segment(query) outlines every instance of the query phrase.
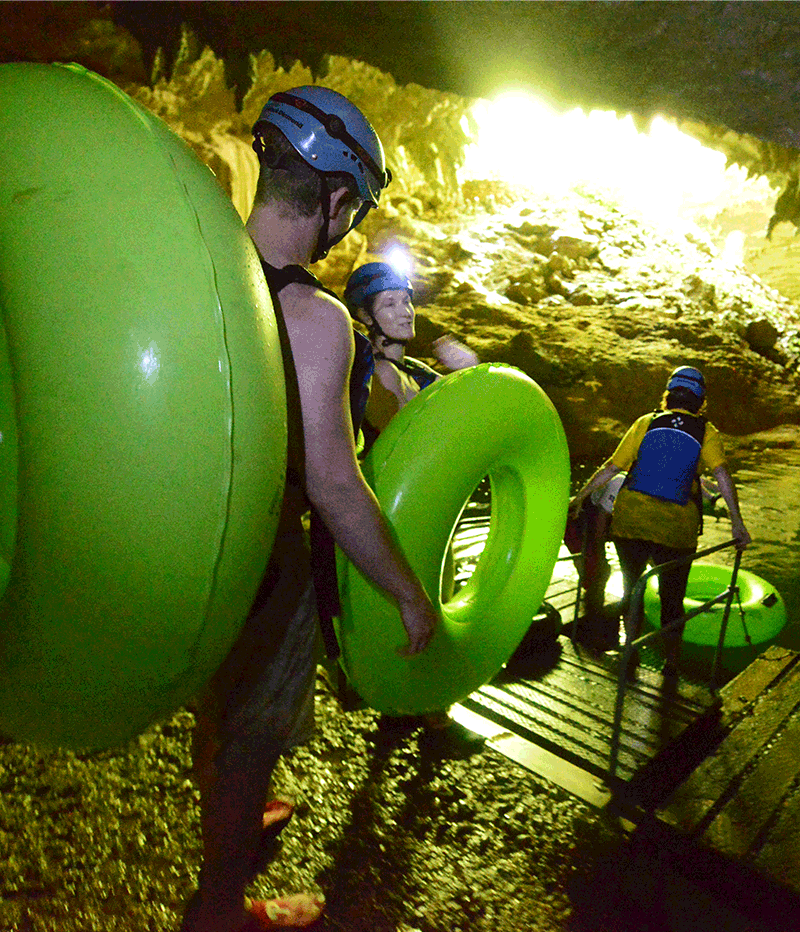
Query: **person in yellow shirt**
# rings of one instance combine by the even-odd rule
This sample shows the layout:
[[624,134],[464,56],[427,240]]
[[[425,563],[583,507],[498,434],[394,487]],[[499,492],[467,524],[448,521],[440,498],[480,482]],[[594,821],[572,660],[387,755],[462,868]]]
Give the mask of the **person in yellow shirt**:
[[[702,512],[700,474],[710,471],[729,510],[733,537],[742,550],[752,541],[740,514],[737,491],[727,466],[719,432],[704,416],[706,389],[703,374],[693,366],[680,366],[670,374],[660,408],[635,420],[610,458],[595,473],[570,502],[570,514],[577,516],[586,498],[620,472],[627,471],[627,477],[614,502],[610,532],[621,564],[624,588],[621,610],[627,611],[632,589],[648,564],[659,565],[696,552]],[[690,567],[688,562],[662,574],[660,582],[662,627],[681,616]],[[676,677],[681,647],[682,629],[664,634],[665,676]]]

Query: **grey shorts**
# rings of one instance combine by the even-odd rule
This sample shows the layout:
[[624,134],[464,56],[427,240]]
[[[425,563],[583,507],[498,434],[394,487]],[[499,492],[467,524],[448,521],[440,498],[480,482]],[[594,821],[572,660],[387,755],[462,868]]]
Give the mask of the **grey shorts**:
[[294,548],[274,562],[274,584],[258,609],[249,616],[235,645],[211,682],[203,703],[204,713],[216,719],[216,731],[220,749],[233,743],[252,753],[275,756],[307,740],[314,729],[314,689],[317,663],[323,653],[314,591],[307,562]]
[[[269,658],[254,652],[253,661],[260,672],[248,682],[247,688],[237,692],[236,701],[229,707],[224,729],[240,736],[267,732],[276,739],[284,751],[310,739],[314,726],[314,688],[317,663],[321,653],[321,640],[313,585],[309,582],[294,613],[289,619],[276,650]],[[265,617],[265,610],[247,621],[267,625],[274,623],[274,617]]]

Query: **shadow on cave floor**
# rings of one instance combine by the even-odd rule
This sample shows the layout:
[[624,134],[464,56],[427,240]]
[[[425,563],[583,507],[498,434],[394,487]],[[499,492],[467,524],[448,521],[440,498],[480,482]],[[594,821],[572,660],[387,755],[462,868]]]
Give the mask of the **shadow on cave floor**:
[[669,833],[661,823],[651,819],[643,822],[626,841],[601,854],[587,871],[576,871],[567,888],[574,911],[569,926],[570,932],[783,932],[800,927],[800,904],[794,893],[758,878],[744,867]]

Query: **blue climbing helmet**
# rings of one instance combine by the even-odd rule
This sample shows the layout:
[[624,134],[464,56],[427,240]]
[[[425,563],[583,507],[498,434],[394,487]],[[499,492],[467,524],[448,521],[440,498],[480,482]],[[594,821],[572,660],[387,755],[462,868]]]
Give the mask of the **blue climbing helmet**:
[[391,174],[386,166],[383,148],[377,133],[358,108],[342,94],[325,87],[307,85],[274,94],[269,98],[253,128],[254,140],[253,147],[261,160],[264,150],[260,128],[267,124],[275,126],[284,136],[301,159],[322,176],[334,173],[346,173],[354,179],[362,204],[349,229],[334,239],[327,238],[330,190],[323,184],[322,208],[325,219],[318,250],[325,249],[320,258],[363,220],[369,210],[378,206],[381,192],[391,182]]
[[380,326],[366,303],[368,298],[381,292],[395,289],[408,291],[409,299],[413,299],[413,291],[410,279],[387,262],[373,262],[362,265],[350,275],[344,291],[344,301],[352,316],[357,319],[359,309],[367,316],[370,340],[374,341],[376,337],[380,337],[380,343],[384,348],[391,344],[405,345],[408,341],[389,337]]
[[413,299],[413,290],[409,278],[389,264],[382,262],[371,262],[361,266],[350,275],[344,291],[344,300],[352,314],[355,309],[365,309],[365,301],[371,296],[381,292],[394,289],[407,291]]
[[685,388],[700,399],[704,399],[706,394],[705,383],[703,375],[698,369],[688,366],[681,366],[672,371],[667,383],[667,391],[671,391],[676,388]]

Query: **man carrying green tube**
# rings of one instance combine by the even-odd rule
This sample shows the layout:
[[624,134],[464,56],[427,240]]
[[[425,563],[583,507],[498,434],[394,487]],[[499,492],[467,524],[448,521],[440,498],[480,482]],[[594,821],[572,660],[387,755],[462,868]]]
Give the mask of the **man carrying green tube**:
[[397,602],[409,642],[400,649],[408,656],[426,649],[438,619],[430,599],[395,544],[375,498],[363,478],[357,461],[349,402],[349,380],[353,354],[353,333],[347,309],[306,270],[364,218],[390,180],[379,139],[360,111],[343,96],[323,87],[307,86],[272,95],[253,130],[260,171],[255,203],[246,227],[258,251],[275,305],[286,373],[289,430],[287,480],[282,512],[269,565],[242,635],[200,701],[194,755],[200,789],[204,857],[199,886],[184,915],[182,932],[253,932],[257,929],[310,925],[321,915],[323,899],[308,893],[266,902],[245,903],[244,890],[259,868],[260,849],[291,816],[291,805],[267,804],[270,776],[281,753],[309,736],[318,638],[309,556],[300,518],[312,504],[347,557]]

